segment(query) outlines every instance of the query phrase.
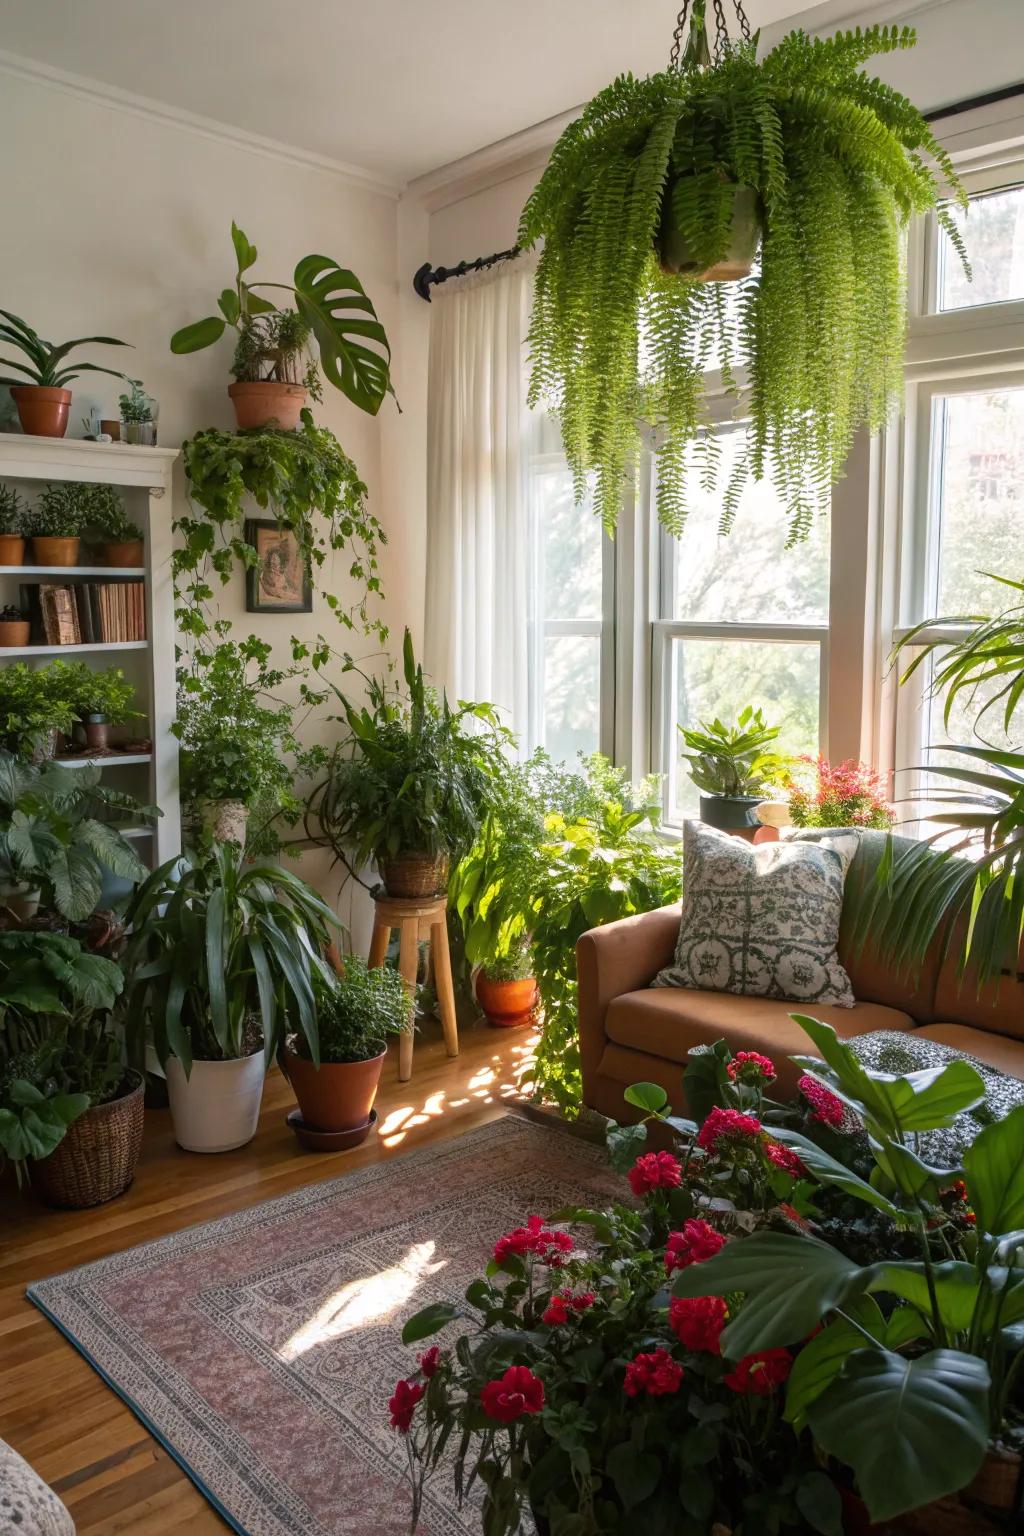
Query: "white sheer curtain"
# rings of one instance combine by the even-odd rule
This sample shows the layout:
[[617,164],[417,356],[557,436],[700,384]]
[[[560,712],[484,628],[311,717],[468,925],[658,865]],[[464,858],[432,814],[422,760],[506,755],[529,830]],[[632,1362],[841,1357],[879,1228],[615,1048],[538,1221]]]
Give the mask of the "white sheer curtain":
[[519,259],[476,277],[454,279],[433,289],[428,390],[428,522],[424,664],[436,686],[447,688],[450,696],[495,703],[510,726],[525,737],[528,724],[528,649],[529,449],[537,422],[526,406],[525,338],[529,322],[534,260]]

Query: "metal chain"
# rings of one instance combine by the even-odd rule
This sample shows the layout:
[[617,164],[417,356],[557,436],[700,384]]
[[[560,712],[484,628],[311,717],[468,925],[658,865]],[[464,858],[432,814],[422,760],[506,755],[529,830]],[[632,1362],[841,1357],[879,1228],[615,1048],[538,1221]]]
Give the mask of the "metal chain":
[[679,69],[682,41],[687,22],[690,0],[685,0],[678,14],[675,28],[673,34],[673,41],[670,56],[670,69]]
[[[691,0],[685,0],[677,16],[670,56],[670,69],[679,70],[684,34],[687,24]],[[728,48],[730,37],[725,15],[723,0],[712,0],[715,13],[716,29],[714,55],[717,60],[723,57]],[[750,23],[740,0],[732,0],[741,35],[745,41],[749,41],[751,37]]]

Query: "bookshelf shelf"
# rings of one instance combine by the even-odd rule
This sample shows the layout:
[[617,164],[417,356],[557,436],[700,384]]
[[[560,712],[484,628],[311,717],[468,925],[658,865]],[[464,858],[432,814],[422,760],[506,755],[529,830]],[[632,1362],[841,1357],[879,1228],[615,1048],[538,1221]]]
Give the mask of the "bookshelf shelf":
[[22,564],[24,565],[0,565],[0,575],[13,576],[37,576],[54,581],[61,581],[72,578],[104,578],[110,580],[125,578],[138,580],[146,577],[148,573],[146,567],[73,566],[67,567]]
[[[73,768],[88,766],[115,767],[148,764],[152,762],[152,753],[115,753],[96,757],[83,756],[71,758],[59,758],[55,759],[62,767]],[[147,832],[152,829],[144,828]]]
[[149,649],[150,643],[147,639],[134,641],[122,641],[43,645],[34,645],[14,647],[0,647],[0,660],[17,657],[26,658],[35,656],[62,655],[67,652],[111,652]]

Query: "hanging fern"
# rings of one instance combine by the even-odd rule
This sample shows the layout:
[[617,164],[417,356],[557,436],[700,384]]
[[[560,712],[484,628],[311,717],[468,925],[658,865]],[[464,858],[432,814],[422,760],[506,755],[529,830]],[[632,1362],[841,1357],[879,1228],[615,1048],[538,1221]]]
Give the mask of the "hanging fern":
[[[730,44],[710,68],[686,66],[639,80],[625,74],[598,95],[564,132],[521,218],[520,245],[542,241],[530,334],[531,401],[556,408],[580,500],[589,473],[596,473],[596,505],[608,530],[614,529],[625,484],[637,461],[642,418],[659,428],[658,516],[676,534],[687,516],[688,448],[704,426],[704,371],[717,360],[726,390],[738,393],[736,369],[747,369],[751,446],[740,475],[771,476],[788,509],[791,542],[803,537],[841,472],[857,428],[880,429],[901,400],[905,312],[904,232],[910,217],[933,208],[966,265],[962,240],[941,199],[967,201],[951,165],[920,113],[904,96],[859,69],[871,56],[913,46],[913,29],[875,26],[819,40],[795,30],[758,64],[755,41]],[[723,284],[664,274],[654,250],[667,225],[676,227],[704,270],[723,259],[729,246],[737,185],[756,192],[762,225],[760,269],[723,296]],[[742,485],[735,477],[724,493],[723,527],[731,520]],[[714,478],[713,452],[701,465],[700,479]]]

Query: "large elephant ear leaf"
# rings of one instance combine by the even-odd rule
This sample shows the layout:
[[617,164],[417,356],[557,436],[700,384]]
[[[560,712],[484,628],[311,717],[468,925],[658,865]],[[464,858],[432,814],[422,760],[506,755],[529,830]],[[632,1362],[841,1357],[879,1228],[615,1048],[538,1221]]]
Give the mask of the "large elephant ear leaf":
[[75,839],[92,851],[99,860],[116,876],[134,884],[139,884],[146,878],[148,871],[133,847],[115,827],[88,818],[76,828]]
[[965,1154],[964,1163],[969,1193],[980,1231],[998,1236],[1024,1227],[1024,1105],[1020,1105],[1003,1119],[983,1129]]
[[376,317],[374,307],[354,273],[321,255],[310,255],[299,261],[294,274],[296,301],[299,312],[312,329],[318,343],[322,368],[327,379],[358,407],[375,416],[390,386],[390,348],[385,331]]
[[850,1355],[835,1381],[807,1409],[807,1423],[820,1447],[853,1469],[872,1522],[880,1523],[934,1502],[967,1486],[981,1467],[988,1444],[990,1376],[986,1364],[977,1357],[951,1350],[935,1350],[910,1361],[887,1350],[868,1348]]
[[172,352],[179,355],[192,353],[214,344],[224,334],[226,321],[218,316],[209,316],[201,320],[178,330],[172,336],[170,344]]

